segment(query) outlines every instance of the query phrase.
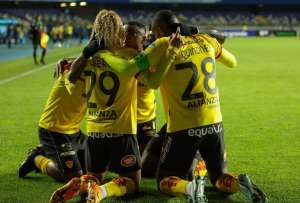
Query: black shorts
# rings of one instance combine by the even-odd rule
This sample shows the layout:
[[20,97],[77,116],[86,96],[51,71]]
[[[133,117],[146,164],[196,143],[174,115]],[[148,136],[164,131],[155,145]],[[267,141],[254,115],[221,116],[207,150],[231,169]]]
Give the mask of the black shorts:
[[159,136],[154,137],[148,142],[144,151],[142,155],[142,176],[145,177],[154,177],[156,173],[158,165],[160,158],[162,148],[165,137],[164,135],[158,134]]
[[151,138],[155,137],[156,133],[156,119],[155,119],[142,123],[137,124],[137,139],[139,144],[141,144],[145,145],[149,142]]
[[93,134],[89,134],[87,143],[88,143],[87,151],[86,155],[87,165],[87,171],[94,173],[101,173],[105,172],[108,168],[112,171],[120,174],[125,173],[134,172],[141,169],[141,159],[138,145],[137,140],[135,135],[131,135],[119,134],[112,135],[107,133],[95,133]]
[[87,136],[80,131],[80,132],[70,135],[63,134],[55,132],[39,127],[39,139],[46,157],[50,158],[51,160],[55,162],[62,174],[76,174],[84,172],[85,170],[82,165],[84,164],[84,160],[81,159],[83,153],[86,147]]
[[224,138],[223,127],[222,123],[219,123],[211,125],[204,126],[197,128],[189,129],[172,133],[168,133],[165,141],[163,147],[160,159],[159,167],[158,172],[158,181],[167,176],[176,176],[185,179],[187,179],[188,172],[190,169],[194,158],[198,150],[206,164],[206,166],[208,173],[221,174],[223,173],[226,164],[224,160]]

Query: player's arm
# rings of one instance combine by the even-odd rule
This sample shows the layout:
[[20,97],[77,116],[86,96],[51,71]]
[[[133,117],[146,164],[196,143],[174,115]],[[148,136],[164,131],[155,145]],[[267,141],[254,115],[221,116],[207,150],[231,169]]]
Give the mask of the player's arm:
[[221,63],[228,67],[233,68],[237,65],[237,61],[234,55],[232,54],[224,48],[222,46],[216,39],[206,34],[202,35],[200,33],[200,37],[204,38],[205,40],[209,42],[215,51],[215,59]]
[[[87,85],[86,80],[86,78],[83,73],[75,83],[70,81],[69,79],[70,73],[71,72],[67,70],[62,74],[66,74],[64,82],[65,86],[67,90],[70,95],[73,95],[73,93],[80,92],[82,91],[82,85]],[[92,64],[91,66],[90,62],[87,62],[87,64],[84,70],[87,71],[92,69]],[[84,94],[84,90],[82,93]]]
[[71,83],[75,83],[80,77],[84,70],[90,57],[94,55],[97,51],[101,50],[104,46],[103,44],[99,45],[98,41],[92,36],[88,44],[83,50],[80,56],[75,59],[71,66],[71,68],[69,76],[69,80]]
[[170,48],[164,56],[162,61],[161,62],[158,66],[158,67],[153,68],[156,70],[154,71],[150,71],[152,70],[148,69],[138,74],[138,80],[142,83],[153,89],[157,89],[160,85],[161,82],[164,78],[168,72],[170,67],[171,67],[175,59],[176,53],[175,49],[171,48]]
[[233,68],[237,66],[237,61],[235,56],[224,48],[223,47],[220,54],[217,58],[216,56],[216,60],[228,67],[231,68]]
[[158,67],[160,62],[162,58],[165,54],[167,50],[169,42],[169,38],[160,38],[151,44],[144,52],[139,54],[135,57],[133,59],[127,60],[123,59],[108,52],[101,54],[101,55],[104,60],[110,67],[112,69],[122,74],[125,74],[131,76],[135,75],[140,72],[146,70],[150,67]]
[[69,73],[68,73],[66,78],[65,79],[65,86],[69,94],[72,95],[76,90],[76,85],[77,87],[76,83],[80,82],[79,80],[74,83],[70,82],[69,77]]

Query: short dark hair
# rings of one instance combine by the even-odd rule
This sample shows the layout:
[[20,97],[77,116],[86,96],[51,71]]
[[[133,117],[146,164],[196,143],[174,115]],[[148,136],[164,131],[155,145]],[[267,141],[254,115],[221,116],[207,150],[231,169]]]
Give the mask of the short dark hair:
[[154,15],[153,22],[154,22],[158,23],[166,28],[171,32],[175,32],[177,27],[179,23],[179,21],[174,12],[170,10],[160,10]]
[[143,24],[137,21],[130,21],[125,24],[131,26],[136,26],[137,28],[142,29],[146,34],[147,31],[146,26]]

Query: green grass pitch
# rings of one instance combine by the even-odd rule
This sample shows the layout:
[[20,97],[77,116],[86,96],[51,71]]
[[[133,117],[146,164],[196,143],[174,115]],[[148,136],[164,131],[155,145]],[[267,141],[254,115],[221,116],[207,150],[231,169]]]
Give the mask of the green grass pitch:
[[[245,38],[241,39],[227,39],[225,46],[235,54],[238,60],[238,67],[231,70],[219,64],[217,66],[217,81],[220,92],[222,110],[225,129],[225,139],[229,162],[229,170],[237,174],[246,173],[268,194],[269,202],[280,203],[293,203],[300,202],[300,110],[300,78],[299,53],[300,47],[299,38]],[[18,179],[17,170],[20,163],[24,158],[27,150],[38,144],[37,129],[37,123],[49,92],[53,83],[52,74],[52,67],[49,67],[30,75],[13,80],[4,84],[0,84],[0,171],[0,202],[10,203],[38,203],[47,202],[51,193],[60,185],[45,175],[32,173],[25,179]],[[185,202],[185,198],[169,198],[156,192],[156,185],[154,180],[144,179],[141,185],[141,195],[133,199],[132,202]],[[0,63],[0,81],[27,71],[41,68],[32,64],[32,59],[29,57]],[[62,57],[73,56],[79,52],[81,48],[57,49],[49,53],[46,60],[49,65]],[[221,199],[218,195],[209,193],[209,202],[247,202],[239,193],[225,199]],[[163,124],[163,113],[161,105],[158,105],[158,127]],[[126,202],[126,200],[114,199],[109,199],[103,202]]]

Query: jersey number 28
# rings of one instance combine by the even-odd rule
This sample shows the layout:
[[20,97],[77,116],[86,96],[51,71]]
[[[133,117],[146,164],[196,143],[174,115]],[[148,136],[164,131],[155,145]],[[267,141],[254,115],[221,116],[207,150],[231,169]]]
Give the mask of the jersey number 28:
[[[197,99],[203,97],[203,92],[191,93],[193,90],[199,79],[199,76],[197,66],[192,62],[186,62],[179,64],[175,65],[175,69],[178,70],[187,69],[191,69],[192,71],[192,77],[189,82],[182,96],[182,100],[190,100]],[[216,72],[215,62],[213,58],[209,57],[207,57],[202,60],[201,65],[201,70],[205,77],[204,82],[204,86],[205,90],[211,94],[215,94],[217,92],[217,88],[215,84]],[[214,87],[210,87],[209,85],[209,81],[211,81],[214,83]],[[208,70],[207,65],[211,63],[211,70]]]

